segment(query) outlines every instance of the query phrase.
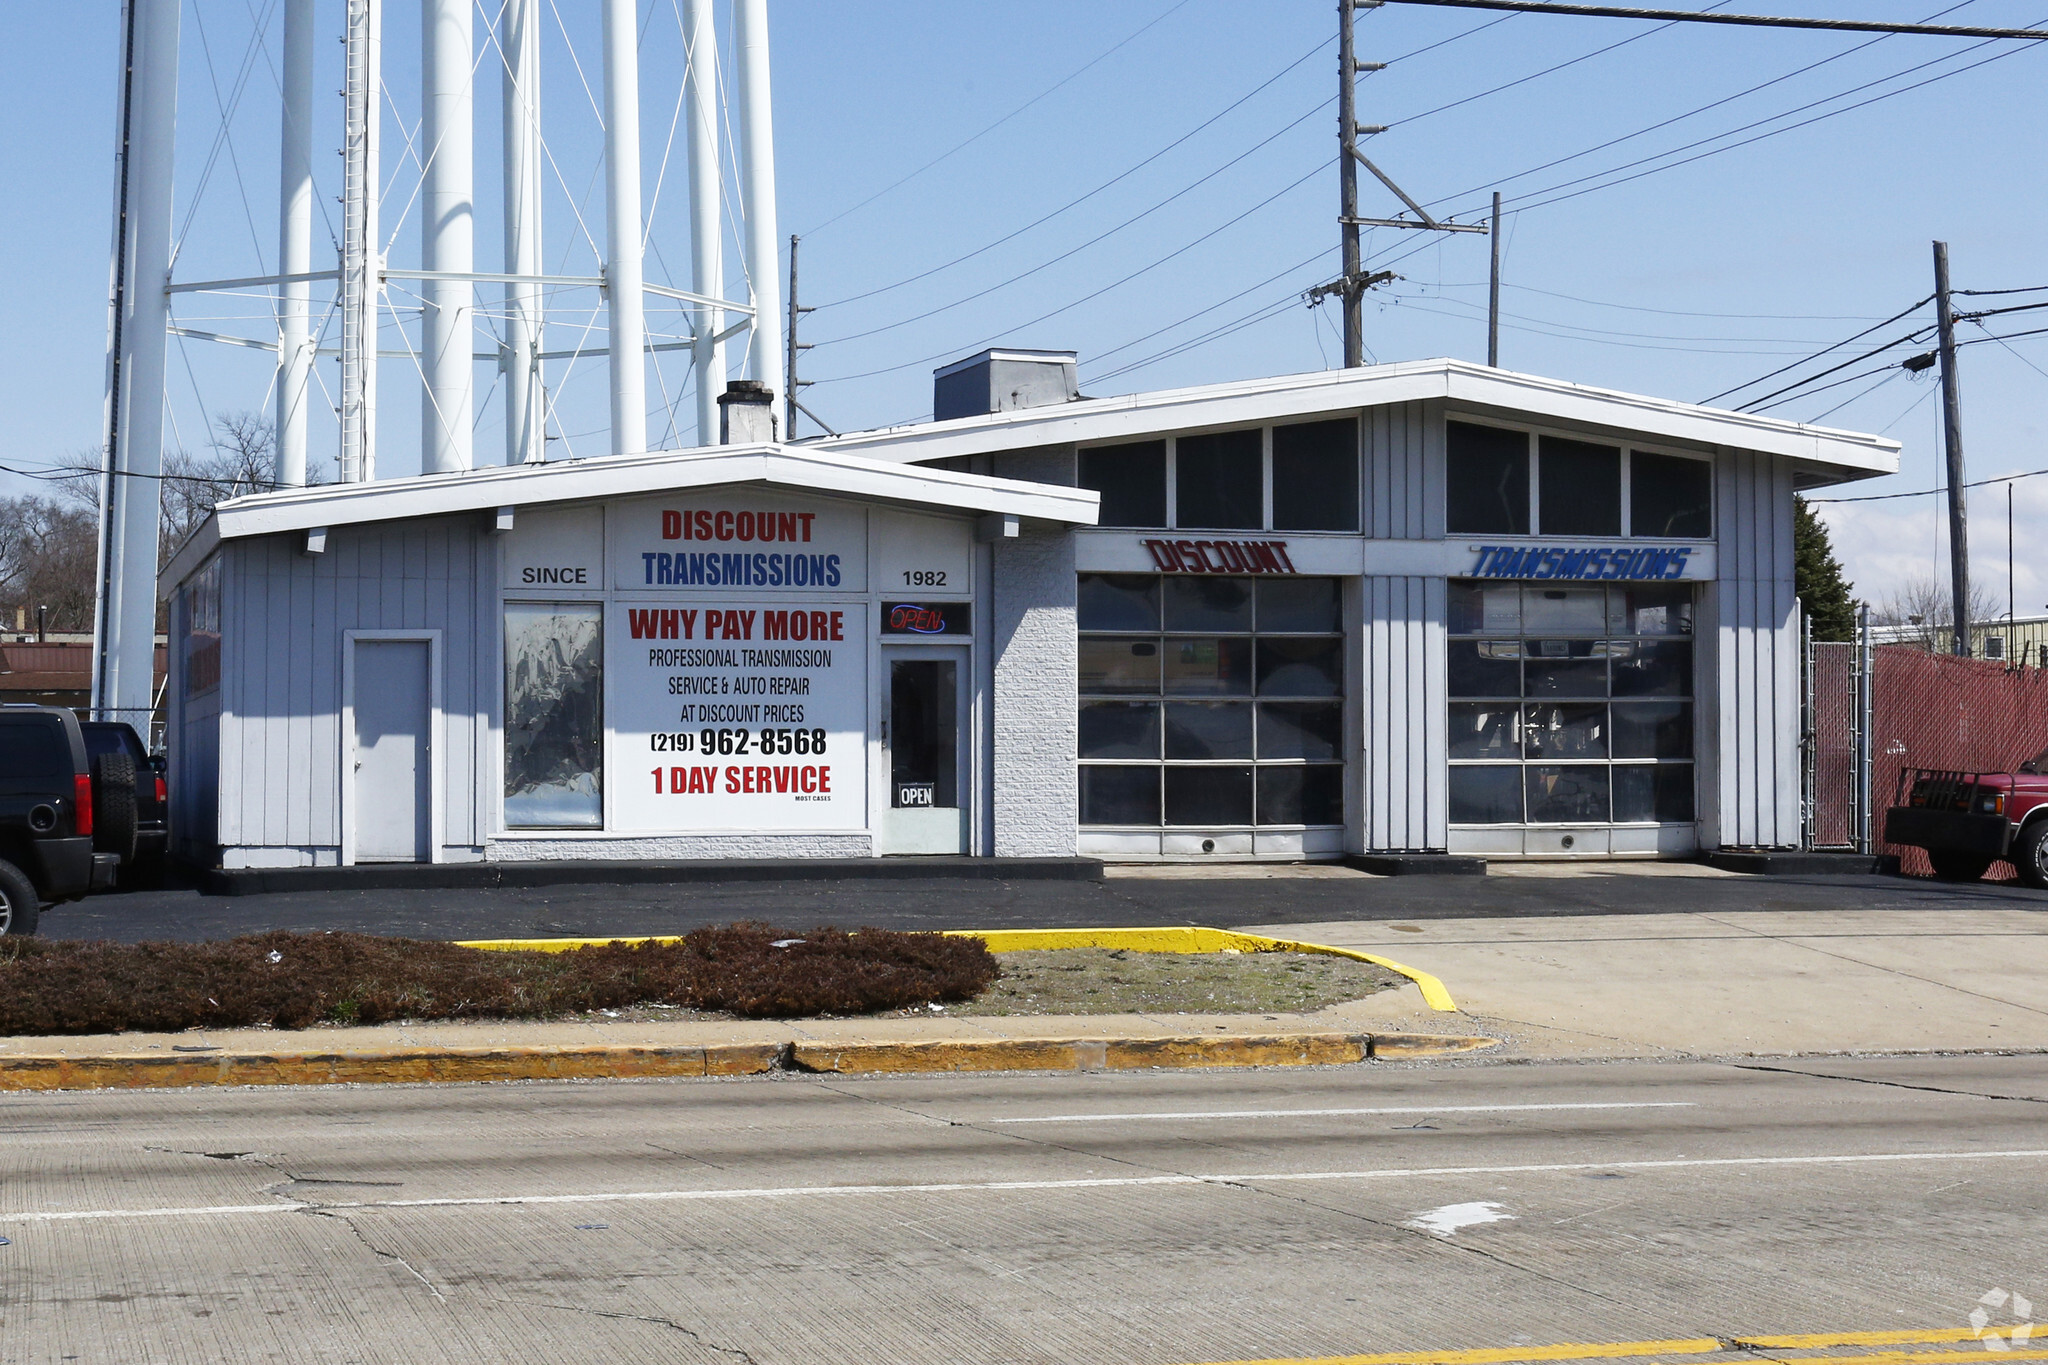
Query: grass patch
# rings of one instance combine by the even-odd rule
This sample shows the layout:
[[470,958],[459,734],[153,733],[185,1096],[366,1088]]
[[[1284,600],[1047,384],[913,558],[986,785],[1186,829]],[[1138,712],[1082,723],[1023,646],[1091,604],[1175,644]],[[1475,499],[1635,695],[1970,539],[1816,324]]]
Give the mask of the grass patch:
[[1000,977],[974,999],[946,1010],[952,1015],[1043,1015],[1113,1013],[1307,1013],[1406,984],[1406,978],[1369,963],[1333,956],[1284,952],[1250,953],[1148,953],[1119,949],[1068,949],[1002,953]]
[[483,951],[445,943],[357,935],[275,932],[201,944],[67,942],[28,938],[0,938],[0,1035],[51,1035],[263,1026],[300,1030],[319,1023],[374,1024],[399,1019],[547,1018],[580,1012],[659,1004],[757,1019],[851,1015],[971,998],[997,976],[996,962],[980,941],[923,933],[821,929],[797,936],[761,925],[743,924],[695,930],[677,944],[616,942],[556,953]]

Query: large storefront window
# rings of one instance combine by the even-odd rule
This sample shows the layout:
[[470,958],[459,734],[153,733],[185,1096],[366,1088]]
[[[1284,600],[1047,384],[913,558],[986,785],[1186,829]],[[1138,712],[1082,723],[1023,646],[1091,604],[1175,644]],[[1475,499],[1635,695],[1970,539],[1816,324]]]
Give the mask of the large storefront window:
[[1694,820],[1693,595],[1690,585],[1625,585],[1560,588],[1537,584],[1453,583],[1449,595],[1449,812],[1452,825],[1671,824]]
[[508,827],[599,827],[603,824],[602,781],[603,726],[601,605],[596,603],[507,603],[505,609],[504,820]]
[[1084,827],[1335,827],[1342,823],[1343,640],[1338,579],[1082,575],[1078,582],[1080,807]]

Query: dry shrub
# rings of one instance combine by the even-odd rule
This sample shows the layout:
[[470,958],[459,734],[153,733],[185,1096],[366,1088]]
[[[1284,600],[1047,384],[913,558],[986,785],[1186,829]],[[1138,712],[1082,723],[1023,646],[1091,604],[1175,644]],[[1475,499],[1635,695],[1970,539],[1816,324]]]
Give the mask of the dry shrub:
[[864,1013],[922,1003],[970,999],[995,979],[996,963],[980,941],[923,933],[822,929],[795,936],[759,924],[694,930],[680,943],[615,942],[563,952],[488,952],[445,943],[344,934],[269,933],[210,943],[80,943],[8,938],[0,941],[0,1035],[63,1034],[259,1026],[298,1029],[319,1022],[370,1024],[396,1019],[532,1018],[654,1002],[757,1019]]

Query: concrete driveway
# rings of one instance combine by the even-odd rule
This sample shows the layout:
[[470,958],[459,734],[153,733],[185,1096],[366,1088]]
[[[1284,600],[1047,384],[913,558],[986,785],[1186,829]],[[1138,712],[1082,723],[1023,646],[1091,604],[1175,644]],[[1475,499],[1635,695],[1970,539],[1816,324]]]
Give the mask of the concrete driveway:
[[755,919],[798,930],[825,924],[909,929],[1141,926],[1194,923],[1219,927],[1396,921],[1779,911],[1795,915],[1844,909],[1941,914],[1983,909],[2048,911],[2048,894],[1996,882],[1962,886],[1898,877],[1760,877],[1718,872],[1697,864],[1502,865],[1487,877],[1376,877],[1333,867],[1200,866],[1114,869],[1104,882],[909,880],[418,890],[330,891],[213,898],[190,891],[114,893],[46,912],[42,933],[58,938],[201,940],[275,929],[351,931],[436,939],[677,934],[705,924]]

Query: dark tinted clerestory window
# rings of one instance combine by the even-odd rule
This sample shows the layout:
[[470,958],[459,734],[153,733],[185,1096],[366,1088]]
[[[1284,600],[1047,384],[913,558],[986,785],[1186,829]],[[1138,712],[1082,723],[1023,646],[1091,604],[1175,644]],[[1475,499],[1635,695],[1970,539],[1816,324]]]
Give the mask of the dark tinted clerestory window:
[[1273,527],[1280,530],[1323,531],[1356,531],[1359,526],[1359,463],[1358,430],[1355,418],[1274,427],[1273,432]]
[[1193,529],[1260,529],[1263,524],[1263,466],[1261,430],[1248,430],[1179,437],[1176,446],[1176,526]]
[[1618,536],[1621,532],[1621,452],[1618,448],[1544,435],[1539,441],[1539,530],[1545,536]]
[[1712,466],[1706,461],[1637,451],[1631,454],[1631,536],[1640,537],[1703,539],[1712,536]]
[[1525,433],[1453,421],[1447,423],[1447,531],[1453,534],[1524,535],[1529,534],[1529,439]]
[[1166,526],[1166,446],[1163,440],[1084,450],[1079,455],[1079,486],[1101,493],[1100,526],[1158,528]]

